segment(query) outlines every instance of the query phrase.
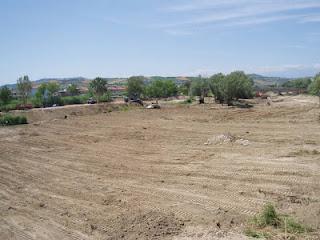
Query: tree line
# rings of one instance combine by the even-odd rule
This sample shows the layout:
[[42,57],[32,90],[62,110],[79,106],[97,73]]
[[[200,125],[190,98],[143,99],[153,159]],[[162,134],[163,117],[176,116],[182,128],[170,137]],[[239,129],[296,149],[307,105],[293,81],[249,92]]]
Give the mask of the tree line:
[[227,75],[220,73],[208,78],[203,78],[200,76],[191,81],[187,81],[183,84],[178,86],[173,80],[157,80],[147,83],[145,78],[142,76],[128,78],[128,98],[157,98],[170,97],[179,95],[200,96],[200,98],[204,98],[210,94],[214,96],[215,100],[221,103],[231,104],[232,100],[236,100],[240,98],[249,98],[253,97],[253,82],[244,72],[239,71],[233,72]]
[[107,82],[105,79],[98,77],[91,81],[89,85],[89,93],[81,95],[77,85],[73,83],[68,85],[66,89],[67,96],[61,96],[59,92],[63,87],[57,82],[42,83],[37,87],[34,96],[31,96],[32,88],[32,83],[28,76],[24,76],[17,79],[16,89],[17,99],[13,99],[13,93],[6,85],[0,89],[0,105],[1,109],[8,110],[15,109],[17,105],[21,104],[24,106],[31,103],[33,107],[46,107],[56,105],[60,105],[79,104],[87,102],[88,98],[93,97],[99,102],[107,102],[111,101],[111,94],[107,87]]
[[[254,84],[252,79],[242,71],[236,71],[226,75],[219,73],[207,78],[198,77],[191,80],[187,80],[182,84],[177,84],[173,79],[162,79],[160,78],[150,82],[148,79],[142,76],[134,76],[129,78],[127,84],[127,95],[129,99],[148,98],[164,98],[182,95],[193,97],[194,96],[200,96],[200,99],[212,95],[217,102],[230,105],[235,100],[248,98],[252,98],[254,94]],[[31,101],[34,107],[40,107],[51,106],[55,104],[59,105],[70,104],[85,103],[89,97],[93,97],[99,102],[104,102],[111,101],[111,94],[107,86],[107,81],[103,78],[97,77],[89,83],[89,93],[81,96],[78,88],[76,84],[71,84],[67,87],[68,97],[63,98],[58,94],[62,87],[56,82],[43,83],[39,85],[34,96],[31,98],[32,83],[28,76],[18,78],[16,88],[19,100],[22,104],[26,104]],[[292,87],[300,89],[308,89],[309,93],[320,97],[320,73],[313,78],[305,78],[293,80],[282,85],[285,87]],[[11,90],[5,86],[0,89],[0,106],[5,106],[10,104],[13,100]]]

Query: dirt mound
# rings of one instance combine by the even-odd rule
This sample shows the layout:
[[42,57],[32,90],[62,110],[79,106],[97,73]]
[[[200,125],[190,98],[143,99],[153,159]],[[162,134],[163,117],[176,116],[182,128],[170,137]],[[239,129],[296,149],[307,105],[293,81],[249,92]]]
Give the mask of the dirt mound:
[[225,144],[234,143],[240,145],[246,146],[250,144],[249,140],[244,139],[240,138],[239,138],[235,136],[230,133],[224,133],[226,134],[222,134],[209,138],[205,144],[206,145],[210,145],[215,144],[213,145],[221,144]]
[[140,213],[136,216],[134,213],[130,214],[130,217],[126,216],[118,219],[119,228],[114,228],[114,233],[108,239],[167,239],[171,239],[175,235],[179,234],[184,226],[184,222],[178,219],[172,214],[166,214],[156,211],[152,211],[144,213]]

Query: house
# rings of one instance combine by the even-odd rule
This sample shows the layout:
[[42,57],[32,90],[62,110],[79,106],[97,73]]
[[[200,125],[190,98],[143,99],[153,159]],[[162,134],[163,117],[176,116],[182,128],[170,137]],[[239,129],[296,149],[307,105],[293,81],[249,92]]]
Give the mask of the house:
[[110,90],[112,94],[112,96],[123,96],[126,91],[127,91],[127,87],[125,86],[109,85],[108,88],[109,92]]

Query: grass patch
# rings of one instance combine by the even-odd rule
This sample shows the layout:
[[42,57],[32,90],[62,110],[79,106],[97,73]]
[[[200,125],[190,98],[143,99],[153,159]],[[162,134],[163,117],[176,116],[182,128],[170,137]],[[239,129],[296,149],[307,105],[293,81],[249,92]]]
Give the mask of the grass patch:
[[7,111],[15,110],[18,104],[21,104],[21,101],[17,100],[13,99],[15,100],[12,100],[8,103],[4,105],[0,105],[0,111],[3,112],[9,112]]
[[262,228],[267,226],[278,227],[281,225],[281,220],[274,207],[272,204],[267,204],[260,215],[254,217],[253,222],[258,226]]
[[272,204],[268,203],[264,207],[261,213],[254,217],[251,221],[250,227],[245,230],[245,234],[250,237],[255,238],[268,238],[273,235],[280,234],[278,233],[284,234],[283,233],[287,234],[296,235],[306,233],[312,231],[312,229],[305,226],[301,224],[291,217],[287,215],[278,214],[275,208]]
[[192,104],[194,100],[195,99],[191,97],[187,99],[182,102],[182,104]]
[[24,116],[16,116],[8,115],[8,114],[0,117],[0,126],[18,125],[23,124],[27,124],[28,122],[27,123],[27,118]]
[[245,235],[252,238],[264,239],[269,237],[269,235],[267,233],[258,231],[250,228],[249,228],[245,230]]
[[86,96],[65,96],[67,97],[62,97],[62,101],[64,105],[68,105],[83,104],[87,102],[88,97]]
[[118,109],[121,111],[122,111],[126,112],[130,110],[130,109],[129,105],[123,105]]

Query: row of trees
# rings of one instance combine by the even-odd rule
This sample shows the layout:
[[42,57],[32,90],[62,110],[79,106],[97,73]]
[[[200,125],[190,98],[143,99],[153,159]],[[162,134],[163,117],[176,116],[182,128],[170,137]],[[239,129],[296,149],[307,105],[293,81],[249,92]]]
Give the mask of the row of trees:
[[291,80],[282,84],[283,87],[291,88],[295,88],[301,90],[307,90],[309,86],[312,82],[312,79],[310,78],[298,78],[300,79]]
[[215,99],[221,103],[226,103],[230,104],[232,100],[242,98],[249,98],[253,96],[253,81],[243,72],[234,72],[228,75],[217,74],[208,79],[200,76],[192,81],[188,81],[184,84],[178,87],[174,81],[170,80],[155,80],[148,84],[146,82],[144,77],[131,77],[128,81],[128,98],[134,98],[146,97],[155,98],[177,96],[179,92],[186,95],[203,97],[207,96],[210,92],[214,95]]
[[130,77],[128,80],[128,97],[131,99],[135,99],[143,97],[152,98],[164,98],[168,97],[177,96],[178,94],[178,87],[176,83],[174,81],[170,80],[163,80],[159,79],[151,82],[152,83],[147,84],[144,77],[142,76],[133,76],[135,77]]
[[231,104],[232,100],[237,100],[241,98],[252,98],[254,89],[253,88],[254,83],[244,72],[240,71],[236,71],[231,73],[227,75],[221,73],[213,75],[209,78],[203,78],[200,76],[196,79],[190,82],[186,82],[185,84],[180,87],[181,92],[190,96],[200,96],[200,98],[204,98],[210,94],[212,94],[217,102],[222,103]]
[[320,100],[320,73],[318,73],[313,79],[311,78],[301,78],[293,80],[287,82],[282,85],[283,87],[296,88],[300,90],[307,90],[310,94],[314,95],[319,96],[319,102]]
[[[55,82],[51,82],[47,83],[42,83],[37,89],[35,94],[36,104],[44,106],[51,106],[54,104],[63,105],[62,99],[58,93],[61,88],[59,84]],[[111,100],[111,95],[107,87],[107,81],[102,78],[98,77],[90,82],[89,87],[89,96],[94,96],[98,101],[105,102]],[[76,84],[72,84],[68,85],[67,90],[67,94],[75,98],[68,99],[68,103],[82,103],[79,99],[74,97],[80,94],[79,90]]]
[[[59,92],[61,88],[60,84],[56,82],[43,83],[38,86],[34,96],[31,98],[32,87],[32,83],[28,76],[24,76],[17,79],[16,91],[21,103],[25,105],[32,100],[33,106],[39,107],[52,106],[53,104],[62,105],[64,104]],[[107,83],[105,79],[99,77],[90,82],[89,89],[89,93],[87,97],[92,96],[98,100],[103,102],[111,100],[111,95],[107,87]],[[76,84],[70,84],[67,88],[67,94],[73,98],[69,99],[66,99],[68,104],[77,103],[83,103],[83,97],[80,101],[77,97],[80,93],[78,88]],[[7,86],[3,86],[5,87],[0,88],[0,105],[6,105],[10,103],[12,99],[12,92]]]
[[[26,103],[30,94],[31,94],[32,86],[32,84],[28,76],[22,76],[24,77],[20,77],[17,81],[17,91],[23,103]],[[2,105],[6,105],[7,104],[11,101],[12,97],[12,91],[6,86],[5,86],[0,89],[0,102]]]
[[[158,98],[176,96],[180,94],[192,96],[199,96],[203,98],[211,93],[217,102],[229,104],[234,100],[241,98],[249,98],[253,97],[253,82],[243,71],[237,71],[226,75],[221,73],[216,74],[209,78],[203,78],[200,76],[179,86],[172,80],[158,79],[148,83],[146,79],[142,76],[136,76],[128,78],[128,97],[132,99],[143,98]],[[42,83],[37,89],[33,101],[37,106],[48,106],[61,103],[59,94],[60,86],[57,82],[51,82],[47,83]],[[94,96],[97,101],[111,101],[111,95],[107,87],[107,81],[99,77],[91,81],[89,85],[90,96]],[[308,89],[311,94],[318,95],[320,101],[320,73],[311,80],[307,78],[294,80],[284,84],[284,86]],[[17,92],[20,97],[23,104],[26,104],[31,93],[32,88],[32,84],[28,76],[22,76],[17,81]],[[0,104],[4,105],[10,102],[12,94],[10,89],[5,86],[0,89]],[[76,84],[70,84],[67,89],[69,95],[74,96],[80,95]]]

